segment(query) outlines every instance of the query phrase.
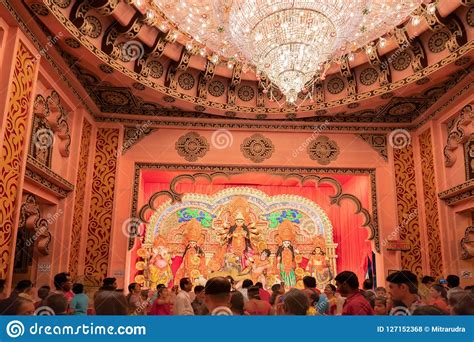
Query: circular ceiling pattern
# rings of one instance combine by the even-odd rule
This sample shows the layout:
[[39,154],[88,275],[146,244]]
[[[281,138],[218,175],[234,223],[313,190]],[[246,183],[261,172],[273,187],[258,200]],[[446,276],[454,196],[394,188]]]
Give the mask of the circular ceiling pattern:
[[471,6],[467,12],[466,15],[466,20],[469,26],[474,27],[474,6]]
[[412,59],[410,54],[405,51],[401,51],[393,61],[392,64],[393,68],[398,71],[402,71],[409,67],[411,63]]
[[417,110],[417,108],[415,104],[411,103],[401,103],[395,105],[388,110],[388,114],[391,115],[396,116],[400,116],[409,114]]
[[360,82],[364,85],[369,86],[373,84],[377,81],[378,75],[377,71],[373,68],[367,68],[363,70],[360,75]]
[[343,91],[345,84],[344,86],[344,81],[339,77],[332,77],[328,82],[327,87],[328,91],[332,94],[337,94]]
[[189,73],[182,73],[178,78],[178,83],[181,88],[185,90],[190,90],[194,87],[195,81],[193,76]]
[[215,81],[210,82],[208,90],[211,95],[215,97],[219,97],[223,95],[225,90],[224,85],[221,81],[217,80],[213,80]]
[[112,91],[105,91],[101,93],[101,97],[104,102],[110,105],[115,106],[125,106],[129,104],[129,98],[121,93]]
[[153,61],[149,62],[148,67],[150,71],[150,76],[156,79],[159,79],[163,74],[163,66],[160,62],[156,60],[151,60]]
[[254,89],[250,86],[246,85],[242,86],[241,86],[238,91],[238,96],[242,101],[246,101],[246,102],[250,101],[254,98],[255,94],[255,93]]
[[434,53],[438,53],[444,50],[445,48],[446,43],[449,39],[449,36],[447,32],[441,31],[442,32],[437,32],[432,35],[429,40],[428,45],[430,51]]
[[102,31],[102,25],[99,19],[94,16],[88,16],[84,19],[86,19],[86,21],[90,27],[90,28],[86,33],[89,37],[94,38],[98,38]]

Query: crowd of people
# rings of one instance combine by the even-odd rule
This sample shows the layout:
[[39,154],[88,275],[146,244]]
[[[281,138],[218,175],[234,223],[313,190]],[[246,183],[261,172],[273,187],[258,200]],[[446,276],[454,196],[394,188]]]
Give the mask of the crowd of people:
[[415,274],[405,270],[392,273],[386,279],[387,287],[374,287],[372,280],[366,278],[361,288],[356,274],[350,271],[343,271],[335,277],[335,285],[327,284],[322,292],[318,289],[315,277],[307,276],[303,279],[304,289],[286,288],[284,283],[275,284],[269,289],[265,289],[262,283],[254,283],[249,279],[237,283],[230,277],[217,277],[209,279],[204,286],[194,285],[189,278],[181,278],[178,286],[169,287],[163,284],[157,285],[155,290],[144,289],[137,283],[130,283],[126,296],[123,290],[118,290],[116,278],[105,278],[101,287],[92,296],[85,294],[83,284],[77,283],[73,284],[69,273],[64,272],[56,275],[53,280],[54,289],[47,285],[39,287],[35,293],[33,283],[29,280],[20,280],[8,297],[4,292],[5,281],[0,279],[0,315],[175,315],[474,315],[474,286],[460,287],[460,278],[455,275],[449,275],[446,279],[438,280],[430,276],[423,277],[420,282]]

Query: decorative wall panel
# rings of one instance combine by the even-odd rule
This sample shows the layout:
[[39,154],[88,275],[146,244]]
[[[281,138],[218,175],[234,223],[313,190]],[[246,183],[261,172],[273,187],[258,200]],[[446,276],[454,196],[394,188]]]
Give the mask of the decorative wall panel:
[[441,276],[443,271],[443,261],[441,251],[440,235],[439,218],[437,202],[437,194],[435,182],[434,169],[433,148],[431,134],[430,130],[427,130],[420,135],[419,140],[421,159],[424,199],[424,208],[426,220],[428,247],[428,252],[430,271],[430,275],[437,277]]
[[84,272],[85,278],[85,282],[89,285],[99,285],[100,281],[107,275],[110,239],[112,227],[113,207],[115,184],[117,156],[119,133],[119,129],[101,128],[97,132],[95,157],[94,160],[94,170],[92,184],[91,202],[89,216],[88,232],[86,246],[85,268]]
[[33,95],[32,92],[35,73],[35,56],[20,42],[16,53],[15,62],[11,84],[11,92],[8,97],[7,111],[6,113],[3,142],[2,148],[0,154],[0,196],[2,199],[0,206],[0,278],[4,278],[8,273],[8,268],[11,267],[10,258],[13,248],[12,244],[13,236],[15,215],[18,208],[15,207],[17,201],[17,197],[21,196],[18,185],[21,177],[21,164],[25,148],[25,141],[28,116],[28,112]]
[[79,156],[79,160],[76,183],[76,192],[74,202],[74,209],[72,231],[72,235],[69,258],[69,271],[73,277],[78,274],[78,264],[77,260],[79,259],[81,236],[81,230],[83,221],[86,186],[86,182],[89,156],[89,152],[91,144],[92,126],[87,120],[84,120],[83,125],[80,149]]
[[397,213],[399,226],[396,228],[399,232],[400,239],[410,243],[411,250],[401,252],[401,265],[402,269],[406,269],[411,271],[420,276],[422,275],[422,260],[419,221],[417,203],[417,195],[415,177],[413,149],[412,144],[402,149],[393,149],[397,202]]

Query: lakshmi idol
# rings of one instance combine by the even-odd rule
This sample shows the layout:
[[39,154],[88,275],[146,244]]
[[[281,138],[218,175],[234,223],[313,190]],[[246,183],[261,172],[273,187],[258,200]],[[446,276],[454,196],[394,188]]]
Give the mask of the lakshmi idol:
[[164,284],[167,286],[172,279],[172,273],[170,265],[171,258],[166,247],[166,241],[164,237],[160,235],[157,235],[154,241],[153,254],[149,262],[148,270],[149,272],[150,286],[153,290],[158,284]]
[[331,275],[328,259],[324,251],[325,247],[324,238],[320,236],[314,237],[313,243],[315,247],[310,256],[307,267],[311,275],[315,277],[318,283],[324,283],[329,282],[332,278],[332,273]]
[[295,240],[295,227],[290,221],[286,220],[279,225],[278,230],[278,239],[282,242],[276,253],[276,267],[281,279],[287,286],[292,287],[296,286],[296,276],[295,272],[296,264],[295,257],[297,252],[292,245]]
[[180,278],[187,277],[194,280],[202,276],[205,277],[207,272],[206,271],[205,255],[200,245],[203,238],[201,225],[197,220],[193,218],[186,225],[184,229],[184,239],[185,249],[182,256],[182,262],[177,271],[174,281],[175,285],[179,284]]

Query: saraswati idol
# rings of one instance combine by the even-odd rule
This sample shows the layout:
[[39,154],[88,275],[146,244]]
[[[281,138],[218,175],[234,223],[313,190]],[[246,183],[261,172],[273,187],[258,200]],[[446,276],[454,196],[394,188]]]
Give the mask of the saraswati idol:
[[278,238],[281,242],[281,244],[278,248],[276,254],[276,261],[275,265],[277,268],[275,273],[279,273],[281,280],[288,286],[293,288],[296,284],[296,273],[295,275],[296,262],[295,258],[298,251],[292,245],[295,240],[295,226],[289,221],[285,219],[278,227]]

